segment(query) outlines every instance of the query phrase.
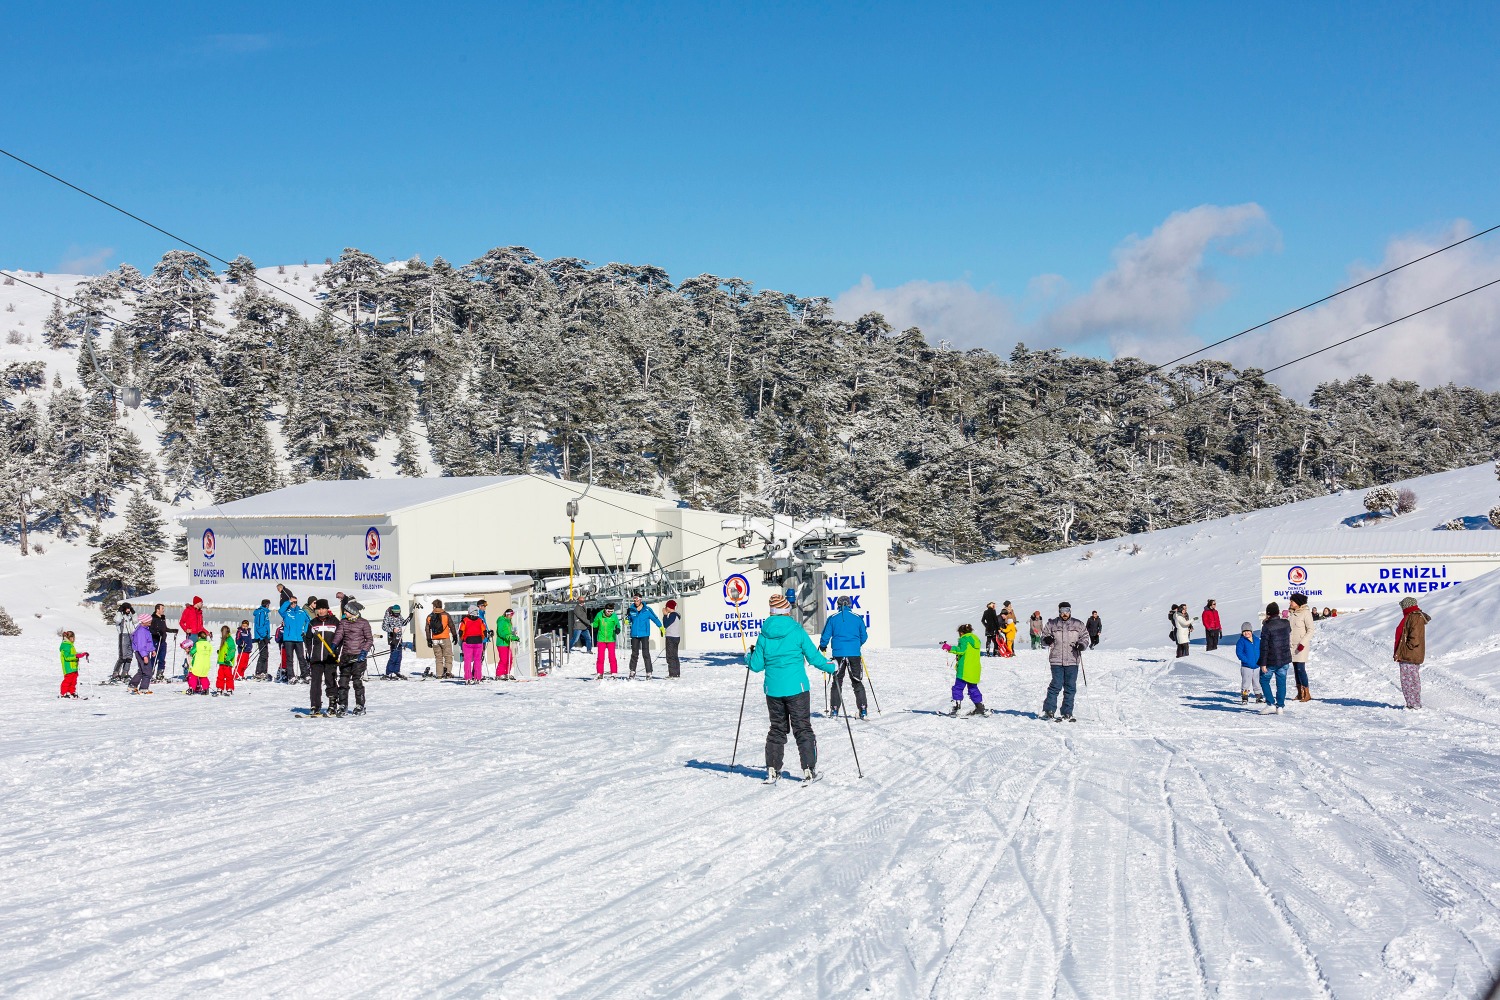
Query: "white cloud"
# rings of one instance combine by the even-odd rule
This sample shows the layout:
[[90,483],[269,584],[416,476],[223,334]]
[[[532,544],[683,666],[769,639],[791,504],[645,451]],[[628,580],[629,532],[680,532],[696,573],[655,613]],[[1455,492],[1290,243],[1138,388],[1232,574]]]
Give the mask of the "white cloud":
[[998,351],[1007,350],[1020,332],[1010,302],[989,291],[976,289],[966,281],[913,281],[891,288],[878,288],[867,274],[858,284],[837,296],[831,304],[837,318],[852,320],[872,311],[882,313],[895,329],[900,330],[913,326],[921,328],[930,342],[945,340],[959,347],[984,347]]
[[114,248],[101,248],[85,249],[75,245],[68,248],[56,269],[59,273],[87,275],[100,274],[107,270],[106,264],[115,255]]

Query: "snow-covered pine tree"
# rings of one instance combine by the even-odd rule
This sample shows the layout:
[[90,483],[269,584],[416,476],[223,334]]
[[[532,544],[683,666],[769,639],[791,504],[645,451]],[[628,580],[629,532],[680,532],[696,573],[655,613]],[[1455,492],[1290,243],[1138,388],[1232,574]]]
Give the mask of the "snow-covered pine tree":
[[1400,499],[1398,491],[1392,486],[1382,486],[1370,490],[1363,496],[1363,504],[1367,511],[1376,514],[1387,512],[1394,514]]
[[60,299],[54,299],[51,310],[43,324],[43,339],[48,346],[54,349],[65,349],[71,345],[71,335]]
[[230,283],[236,284],[242,287],[248,287],[254,284],[257,272],[256,267],[251,259],[243,255],[239,255],[228,265],[226,280]]
[[125,508],[125,532],[139,540],[145,551],[153,557],[165,549],[167,542],[164,522],[156,508],[139,490],[132,494]]
[[54,471],[46,449],[50,433],[44,412],[32,399],[25,399],[12,410],[0,409],[0,424],[5,432],[0,437],[0,513],[4,513],[3,534],[17,538],[21,556],[27,556],[30,551],[30,535],[47,512],[46,498]]
[[10,614],[6,610],[3,606],[0,606],[0,636],[12,637],[22,635],[21,631]]
[[109,536],[90,558],[85,586],[88,592],[99,595],[103,615],[108,621],[121,600],[155,590],[154,558],[138,538],[127,531]]

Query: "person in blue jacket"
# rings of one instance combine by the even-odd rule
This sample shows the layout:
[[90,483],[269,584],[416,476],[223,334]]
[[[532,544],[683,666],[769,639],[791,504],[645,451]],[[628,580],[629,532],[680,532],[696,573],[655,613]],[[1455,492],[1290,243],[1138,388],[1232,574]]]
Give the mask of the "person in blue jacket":
[[650,637],[653,624],[659,629],[663,627],[660,619],[650,607],[645,605],[641,597],[637,596],[633,599],[632,606],[626,610],[626,614],[631,643],[631,657],[629,667],[629,678],[635,679],[638,658],[644,656],[645,676],[649,679],[652,675],[652,664],[650,648]]
[[781,594],[772,594],[769,613],[747,658],[748,670],[764,673],[764,688],[770,720],[766,744],[766,784],[773,784],[779,779],[788,732],[794,734],[803,771],[803,782],[817,781],[820,776],[816,769],[817,747],[810,720],[810,691],[804,663],[809,662],[826,673],[833,674],[836,667],[819,652],[802,626],[791,618],[791,603]]
[[[1241,629],[1240,636],[1236,644],[1236,654],[1241,670],[1241,704],[1248,704],[1253,690],[1258,690],[1258,679],[1260,643],[1250,622],[1243,622]],[[1263,701],[1263,696],[1256,693],[1255,698],[1257,702]]]
[[[295,683],[300,679],[305,681],[310,675],[304,644],[310,623],[309,617],[305,610],[298,605],[298,598],[291,596],[280,605],[279,614],[282,620],[282,631],[283,648],[285,653],[288,682]],[[293,675],[293,660],[300,662],[300,678]]]
[[831,715],[836,717],[841,708],[843,679],[847,672],[854,692],[860,719],[867,719],[867,703],[862,671],[862,646],[868,639],[868,632],[863,618],[853,613],[851,598],[841,595],[837,600],[837,613],[828,619],[823,629],[819,643],[820,652],[827,653],[832,644],[832,655],[837,666],[831,697]]
[[252,637],[257,653],[255,677],[259,681],[270,681],[268,666],[269,662],[269,644],[271,636],[270,611],[270,599],[263,599],[259,607],[254,610],[252,617]]

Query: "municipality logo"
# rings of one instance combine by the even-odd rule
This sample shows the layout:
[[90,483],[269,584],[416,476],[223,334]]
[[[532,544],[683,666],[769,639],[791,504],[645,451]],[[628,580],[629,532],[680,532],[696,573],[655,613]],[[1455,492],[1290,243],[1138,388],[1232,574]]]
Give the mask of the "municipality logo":
[[725,602],[728,606],[738,608],[747,603],[751,588],[748,579],[742,574],[734,574],[725,579],[723,586],[723,594]]
[[365,538],[365,550],[368,561],[376,561],[380,558],[382,543],[380,532],[374,526],[367,530]]
[[216,536],[212,529],[205,529],[202,536],[201,543],[202,551],[205,558],[210,560],[214,558],[216,551]]
[[1289,569],[1287,576],[1289,584],[1293,587],[1301,587],[1305,585],[1308,579],[1308,574],[1305,568],[1298,566],[1294,566]]

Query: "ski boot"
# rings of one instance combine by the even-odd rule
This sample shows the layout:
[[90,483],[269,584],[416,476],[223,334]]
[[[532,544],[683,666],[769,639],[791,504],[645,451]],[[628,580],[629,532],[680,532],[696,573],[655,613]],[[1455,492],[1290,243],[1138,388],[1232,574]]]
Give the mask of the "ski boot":
[[986,708],[981,704],[976,704],[968,714],[968,716],[976,716],[983,717],[990,714]]
[[1076,722],[1076,718],[1073,715],[1069,714],[1067,715],[1060,715],[1057,720],[1059,723],[1064,722],[1071,723]]
[[780,776],[779,769],[768,767],[766,769],[766,775],[762,783],[766,785],[775,785],[779,780]]
[[341,706],[331,707],[328,713],[329,717],[343,717],[345,714],[345,709]]
[[1050,721],[1054,719],[1054,711],[1044,711],[1041,716],[1042,721]]
[[959,701],[954,701],[949,712],[945,713],[950,717],[957,717],[962,703]]
[[867,713],[867,709],[860,709],[859,714],[859,720],[867,720],[868,717]]
[[310,718],[324,718],[328,717],[328,713],[320,709],[313,709],[308,716]]
[[362,705],[358,705],[349,712],[350,715],[359,716],[366,714],[366,708]]
[[821,780],[821,774],[817,772],[815,768],[806,768],[803,772],[802,785],[805,786],[811,783]]
[[1250,696],[1248,692],[1242,691],[1241,694],[1241,704],[1244,705],[1249,704]]

